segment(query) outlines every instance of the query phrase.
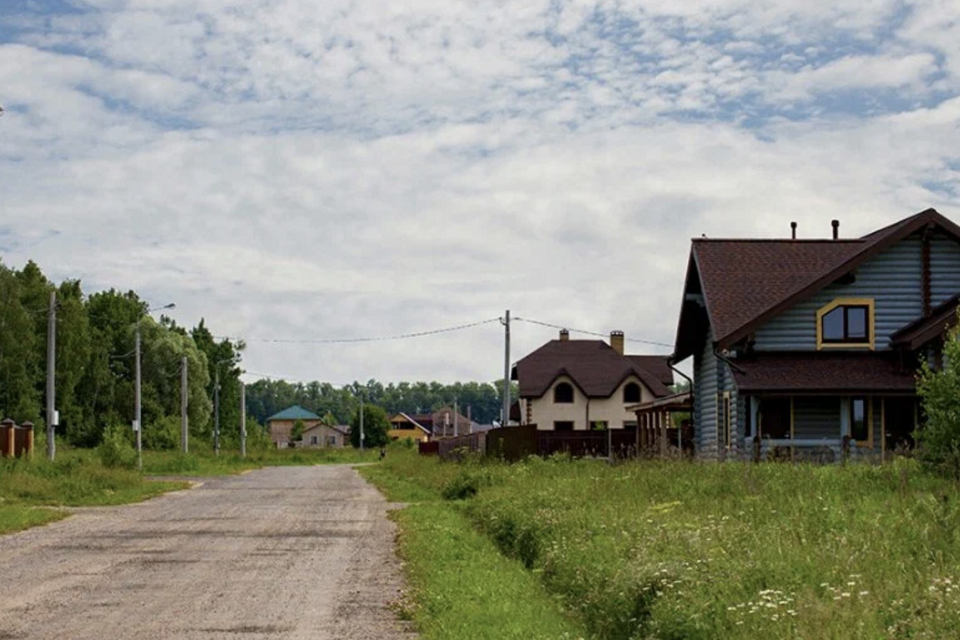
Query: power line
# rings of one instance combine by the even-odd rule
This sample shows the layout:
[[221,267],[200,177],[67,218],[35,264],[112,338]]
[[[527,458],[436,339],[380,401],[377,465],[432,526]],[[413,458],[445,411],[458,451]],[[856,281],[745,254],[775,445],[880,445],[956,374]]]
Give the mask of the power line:
[[224,336],[213,336],[219,340],[224,340],[282,344],[348,344],[378,342],[411,339],[459,331],[493,323],[499,322],[501,318],[493,318],[477,322],[438,329],[412,333],[388,336],[329,339],[299,340],[295,339],[257,338],[248,338]]
[[[565,330],[577,333],[607,338],[609,334],[585,330],[577,329],[569,327],[526,318],[516,317],[513,320],[551,328]],[[632,338],[625,338],[629,342],[639,343],[668,348],[672,349],[674,345],[648,340]]]

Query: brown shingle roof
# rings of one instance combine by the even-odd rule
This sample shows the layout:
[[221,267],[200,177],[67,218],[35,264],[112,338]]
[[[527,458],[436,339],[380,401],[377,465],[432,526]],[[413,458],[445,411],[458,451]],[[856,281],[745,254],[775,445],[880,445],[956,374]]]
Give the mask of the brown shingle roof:
[[921,318],[903,328],[891,336],[891,341],[894,345],[903,346],[912,351],[943,335],[945,331],[957,325],[957,311],[960,306],[960,293],[932,310],[931,315],[926,318]]
[[[960,227],[933,209],[929,209],[858,239],[832,240],[754,240],[694,239],[687,288],[696,285],[701,287],[715,342],[722,348],[732,345],[772,317],[823,288],[891,245],[928,225],[933,225],[960,240]],[[689,305],[685,305],[678,330],[676,356],[683,358],[690,355],[691,343],[682,333],[698,323],[683,318]],[[695,276],[699,276],[699,283],[691,282]]]
[[663,384],[668,387],[674,384],[674,374],[670,364],[669,356],[641,355],[627,355],[626,357],[632,361],[638,366],[657,378]]
[[915,373],[911,370],[902,368],[896,359],[880,353],[836,353],[813,352],[809,353],[789,353],[764,355],[754,360],[736,360],[732,369],[740,393],[793,393],[802,392],[837,395],[863,392],[914,393],[916,389]]
[[605,342],[598,340],[553,340],[522,359],[516,364],[515,373],[519,381],[521,397],[540,397],[544,395],[556,379],[562,375],[568,376],[583,393],[590,397],[606,398],[611,396],[628,376],[635,374],[653,394],[659,397],[670,393],[663,382],[664,374],[659,365],[655,366],[656,372],[651,372],[637,360],[619,354]]

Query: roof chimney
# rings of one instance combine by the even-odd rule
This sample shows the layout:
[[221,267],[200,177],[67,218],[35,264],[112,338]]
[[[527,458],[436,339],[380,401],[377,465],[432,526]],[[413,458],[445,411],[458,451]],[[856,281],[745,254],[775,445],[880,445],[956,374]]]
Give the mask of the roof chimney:
[[624,355],[624,350],[625,337],[623,331],[612,331],[610,334],[610,345],[619,355]]
[[561,342],[565,342],[570,340],[569,339],[570,335],[568,330],[566,329],[561,329],[559,334],[559,338]]
[[840,220],[832,220],[833,236],[833,240],[839,240],[839,234]]
[[798,223],[794,221],[790,223],[790,224],[792,232],[792,239],[795,240],[797,239],[797,233]]

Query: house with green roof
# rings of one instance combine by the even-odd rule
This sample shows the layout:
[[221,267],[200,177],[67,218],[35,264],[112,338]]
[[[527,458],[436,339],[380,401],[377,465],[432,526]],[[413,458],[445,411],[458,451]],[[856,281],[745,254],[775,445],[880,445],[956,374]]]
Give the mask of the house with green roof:
[[267,426],[271,440],[276,448],[287,448],[291,442],[291,434],[296,420],[302,421],[305,431],[321,424],[321,418],[314,413],[303,408],[298,405],[294,405],[275,414],[267,419]]

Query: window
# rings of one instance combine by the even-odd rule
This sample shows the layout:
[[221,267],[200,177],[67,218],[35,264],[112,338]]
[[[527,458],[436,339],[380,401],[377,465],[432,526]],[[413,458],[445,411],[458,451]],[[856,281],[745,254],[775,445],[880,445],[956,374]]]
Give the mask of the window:
[[818,325],[817,330],[818,348],[837,346],[856,346],[873,348],[873,300],[867,299],[841,299],[833,302],[817,312]]
[[333,447],[335,447],[337,444],[336,436],[328,436],[327,439],[327,445]]
[[871,441],[871,431],[869,421],[869,414],[867,408],[867,401],[863,398],[852,398],[850,406],[851,411],[850,420],[850,435],[853,440],[862,443],[867,443]]
[[574,402],[574,394],[572,385],[565,382],[560,382],[554,389],[554,403],[560,403],[569,404]]
[[319,444],[319,440],[318,436],[315,435],[310,437],[310,444],[313,445],[317,445]]
[[636,383],[630,382],[624,388],[623,395],[624,403],[630,404],[641,403],[641,391],[640,386]]
[[574,423],[571,421],[558,421],[554,423],[554,431],[574,431]]
[[730,392],[724,392],[721,396],[720,408],[721,408],[719,437],[720,436],[721,445],[730,449],[732,436],[732,417],[731,396]]

